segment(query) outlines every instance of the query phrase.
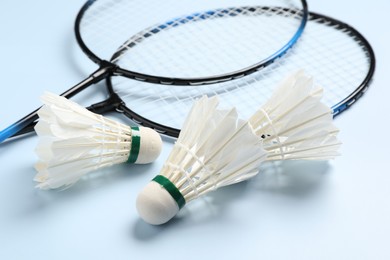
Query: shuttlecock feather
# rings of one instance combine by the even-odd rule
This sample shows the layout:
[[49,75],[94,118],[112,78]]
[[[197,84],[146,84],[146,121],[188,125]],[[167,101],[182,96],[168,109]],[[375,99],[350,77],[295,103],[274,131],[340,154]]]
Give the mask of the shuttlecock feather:
[[43,189],[57,188],[71,185],[89,172],[115,164],[127,162],[132,163],[149,163],[155,160],[161,152],[162,144],[161,138],[158,133],[147,127],[131,127],[94,113],[67,99],[51,93],[45,93],[42,98],[44,105],[38,112],[39,121],[34,129],[39,137],[36,153],[39,159],[35,166],[38,172],[34,179],[38,182],[37,187]]
[[338,130],[332,123],[332,114],[330,109],[320,102],[322,95],[322,89],[318,87],[313,87],[313,80],[304,75],[303,71],[299,71],[286,79],[277,89],[272,97],[247,121],[239,120],[235,109],[227,110],[217,110],[218,99],[204,97],[195,103],[169,156],[160,173],[140,192],[136,203],[139,214],[145,221],[151,224],[162,224],[170,220],[188,202],[217,188],[243,181],[256,175],[262,162],[268,160],[301,159],[330,159],[337,155],[337,151],[340,144],[336,137]]
[[331,159],[338,155],[338,150],[340,143],[337,138],[338,130],[333,123],[332,110],[320,101],[323,95],[323,89],[318,86],[314,86],[312,78],[305,75],[304,71],[300,70],[286,78],[275,91],[269,100],[249,118],[249,123],[256,135],[262,138],[264,147],[268,154],[267,160],[290,159],[315,160],[322,160]]
[[200,196],[218,188],[248,179],[257,173],[259,165],[266,159],[266,153],[263,149],[262,142],[253,132],[249,124],[243,120],[239,120],[236,109],[222,110],[217,109],[218,101],[216,97],[211,98],[203,97],[195,102],[183,126],[179,136],[170,154],[159,175],[154,178],[139,195],[137,201],[137,209],[145,221],[152,224],[160,224],[164,223],[174,216],[184,204]]

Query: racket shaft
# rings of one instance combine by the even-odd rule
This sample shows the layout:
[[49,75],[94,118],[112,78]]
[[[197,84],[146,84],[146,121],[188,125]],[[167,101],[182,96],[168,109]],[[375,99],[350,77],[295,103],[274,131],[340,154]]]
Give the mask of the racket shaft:
[[[6,128],[0,132],[0,144],[9,138],[34,131],[34,127],[38,118],[38,113],[39,108],[38,108],[26,116]],[[87,78],[65,92],[60,95],[69,98],[73,96],[91,85],[100,81],[105,78],[113,72],[116,66],[108,62],[102,62],[100,68],[93,73]]]

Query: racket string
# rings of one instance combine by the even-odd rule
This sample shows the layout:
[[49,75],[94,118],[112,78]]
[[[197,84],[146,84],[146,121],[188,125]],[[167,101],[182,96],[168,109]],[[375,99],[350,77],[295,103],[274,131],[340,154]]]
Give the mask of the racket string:
[[[232,0],[218,1],[194,0],[140,1],[106,0],[94,2],[84,16],[80,28],[82,37],[87,46],[100,57],[109,59],[111,54],[116,52],[113,61],[125,69],[151,75],[174,77],[204,77],[232,72],[250,66],[278,51],[297,31],[303,19],[302,2],[297,0]],[[119,46],[121,50],[117,52]]]
[[[338,30],[336,25],[332,23],[311,19],[301,39],[286,55],[260,71],[236,80],[205,86],[165,86],[147,83],[132,82],[128,80],[117,78],[113,79],[115,90],[125,102],[135,108],[136,112],[152,120],[179,129],[193,100],[204,95],[217,95],[221,97],[222,106],[236,106],[243,117],[247,117],[261,104],[268,98],[283,76],[301,68],[305,69],[309,75],[313,76],[317,84],[325,88],[324,102],[330,106],[341,100],[354,91],[364,79],[367,74],[370,63],[370,58],[358,38],[351,37],[349,31],[344,29]],[[136,97],[141,90],[145,96],[140,99]]]
[[[286,44],[302,22],[302,8],[297,8],[302,1],[288,0],[235,0],[217,1],[201,0],[195,1],[185,0],[149,1],[99,0],[95,2],[101,10],[87,17],[82,29],[83,40],[106,59],[113,57],[113,61],[122,68],[149,75],[156,80],[152,81],[142,75],[136,76],[146,81],[181,84],[170,78],[193,78],[219,75],[251,65],[262,59],[263,53],[272,53]],[[314,13],[309,19],[301,39],[282,57],[275,60],[263,69],[249,75],[237,73],[242,78],[219,83],[193,86],[190,79],[187,86],[165,85],[131,80],[123,77],[111,77],[113,89],[134,113],[161,125],[179,129],[193,101],[204,95],[220,97],[222,107],[236,106],[242,117],[247,117],[270,97],[273,90],[284,76],[302,68],[315,79],[316,83],[325,88],[325,103],[331,107],[355,91],[369,72],[371,55],[353,32],[342,23]],[[99,6],[99,2],[113,2],[122,8],[106,6]],[[282,6],[278,8],[263,9],[259,6]],[[265,32],[258,29],[265,24],[268,28]],[[97,27],[94,20],[100,20]],[[106,21],[111,24],[105,25]]]

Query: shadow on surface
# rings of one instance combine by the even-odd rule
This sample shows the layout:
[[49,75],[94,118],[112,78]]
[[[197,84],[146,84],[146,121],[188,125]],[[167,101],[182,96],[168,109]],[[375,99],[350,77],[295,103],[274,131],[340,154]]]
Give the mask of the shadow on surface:
[[279,161],[273,162],[266,163],[261,167],[259,175],[252,180],[253,187],[258,190],[266,192],[270,192],[289,195],[290,196],[305,196],[310,193],[315,192],[322,183],[330,167],[328,161]]
[[81,179],[73,185],[67,188],[61,189],[62,188],[51,190],[40,190],[33,187],[35,184],[30,181],[31,188],[29,192],[30,196],[24,201],[21,214],[22,216],[27,217],[32,214],[40,214],[46,210],[51,210],[57,206],[61,207],[62,203],[67,203],[76,200],[82,200],[84,196],[92,196],[98,193],[100,194],[103,189],[112,189],[116,185],[120,185],[120,182],[132,183],[133,179],[146,177],[141,174],[144,172],[148,172],[153,165],[136,165],[122,164],[120,165],[115,165],[89,174]]
[[178,226],[181,228],[190,228],[199,225],[213,225],[225,221],[225,213],[232,204],[238,200],[245,200],[245,196],[252,196],[257,193],[261,194],[268,193],[279,194],[304,200],[319,190],[324,178],[330,167],[328,161],[285,161],[266,163],[261,167],[259,175],[250,180],[221,188],[214,192],[190,202],[181,210],[177,216],[167,223],[160,226],[152,226],[139,219],[134,224],[132,234],[135,238],[141,241],[149,240],[159,236],[173,226]]

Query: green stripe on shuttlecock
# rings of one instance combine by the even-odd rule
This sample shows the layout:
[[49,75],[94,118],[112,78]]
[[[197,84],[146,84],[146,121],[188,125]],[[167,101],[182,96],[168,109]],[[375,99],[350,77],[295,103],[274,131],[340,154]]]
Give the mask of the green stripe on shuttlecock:
[[137,161],[140,149],[141,138],[140,135],[139,127],[131,127],[132,133],[132,137],[131,135],[132,140],[131,143],[131,147],[129,155],[127,162],[130,163],[134,163]]
[[157,175],[152,181],[154,181],[163,186],[166,191],[168,191],[168,192],[176,202],[179,208],[179,209],[183,208],[186,203],[185,199],[181,193],[173,183],[167,178],[161,175]]

